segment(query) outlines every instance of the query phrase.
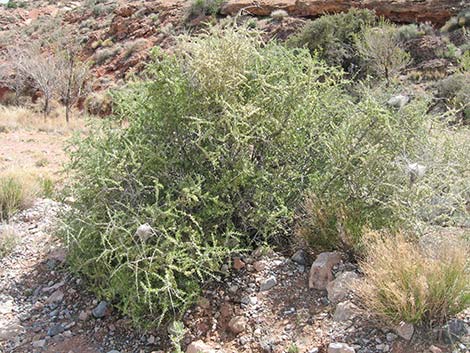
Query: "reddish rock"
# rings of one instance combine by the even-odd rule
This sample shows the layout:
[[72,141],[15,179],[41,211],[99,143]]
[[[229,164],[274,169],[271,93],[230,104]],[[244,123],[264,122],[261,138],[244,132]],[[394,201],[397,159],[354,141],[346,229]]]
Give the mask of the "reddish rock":
[[257,261],[253,263],[253,266],[256,271],[259,272],[263,271],[266,267],[266,262],[262,260],[261,261]]
[[220,13],[234,16],[241,11],[247,13],[260,16],[269,16],[271,12],[278,9],[282,9],[286,11],[291,15],[307,17],[313,17],[322,15],[326,13],[333,13],[344,12],[353,7],[370,9],[375,11],[379,16],[383,16],[393,21],[402,22],[424,22],[428,21],[437,25],[442,25],[451,17],[455,15],[465,7],[465,2],[458,0],[423,0],[419,1],[399,0],[260,0],[256,2],[249,0],[228,0],[223,5]]
[[233,259],[233,268],[236,270],[240,270],[244,268],[245,267],[245,263],[239,258],[238,257]]
[[186,352],[187,353],[215,353],[215,350],[211,347],[200,340],[193,342],[187,347]]
[[136,11],[136,6],[126,5],[125,6],[119,7],[114,10],[114,13],[118,16],[125,17],[129,17],[133,15]]
[[332,271],[333,267],[341,261],[341,255],[337,252],[325,252],[318,255],[315,261],[312,265],[310,272],[309,281],[309,288],[312,288],[322,290],[326,289],[328,283],[332,281],[334,278]]

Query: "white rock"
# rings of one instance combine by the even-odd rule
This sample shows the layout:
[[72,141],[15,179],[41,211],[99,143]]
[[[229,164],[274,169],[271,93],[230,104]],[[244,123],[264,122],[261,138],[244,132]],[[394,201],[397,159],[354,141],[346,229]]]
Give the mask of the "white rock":
[[414,327],[413,325],[409,323],[401,322],[396,328],[396,333],[401,337],[406,340],[410,340],[412,338],[414,331]]
[[186,352],[187,353],[215,353],[216,351],[211,347],[200,340],[193,342],[187,347]]
[[438,347],[433,345],[429,347],[429,351],[432,353],[442,353],[442,349],[441,349]]
[[24,331],[24,329],[20,324],[18,320],[6,321],[6,319],[1,319],[0,317],[0,341],[5,340],[9,340],[14,338],[20,334]]
[[347,299],[349,292],[353,285],[358,279],[358,275],[352,271],[342,273],[334,280],[327,285],[328,298],[330,302],[337,303],[346,299]]
[[358,314],[359,310],[357,306],[352,303],[348,301],[347,302],[343,302],[338,304],[335,310],[335,312],[333,316],[333,320],[339,322],[343,321],[352,320]]
[[86,321],[89,317],[89,313],[86,311],[82,311],[79,313],[79,317],[78,317],[80,321]]
[[9,297],[5,298],[0,298],[3,301],[0,301],[0,314],[8,314],[12,312],[14,308],[14,303],[12,299],[9,299],[12,297]]
[[309,279],[309,288],[312,288],[322,290],[326,289],[328,283],[334,279],[332,272],[333,267],[338,264],[341,260],[341,255],[337,252],[325,252],[318,255],[315,261],[312,265],[310,272]]
[[50,304],[53,303],[59,303],[63,300],[64,296],[64,294],[61,290],[57,290],[51,294],[46,301],[46,303]]
[[355,353],[355,349],[345,343],[340,343],[334,342],[336,343],[330,343],[328,347],[328,353]]

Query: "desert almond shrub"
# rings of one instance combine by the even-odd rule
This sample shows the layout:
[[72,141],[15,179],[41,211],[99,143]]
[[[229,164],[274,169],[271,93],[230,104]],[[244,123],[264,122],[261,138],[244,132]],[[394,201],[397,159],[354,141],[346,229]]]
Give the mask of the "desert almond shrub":
[[[228,28],[215,29],[196,37],[184,38],[171,57],[155,51],[146,72],[147,79],[131,84],[113,99],[116,104],[114,115],[93,127],[94,133],[75,141],[70,169],[75,181],[70,189],[76,200],[74,210],[64,217],[63,234],[69,246],[71,267],[86,276],[98,293],[109,299],[138,322],[144,316],[147,324],[158,323],[166,317],[176,314],[196,300],[201,282],[215,276],[224,260],[234,252],[239,252],[265,241],[283,239],[291,234],[296,209],[305,194],[313,189],[327,201],[329,191],[340,185],[344,189],[350,187],[345,181],[349,171],[367,160],[370,167],[367,175],[359,169],[357,181],[373,175],[374,181],[380,180],[392,161],[405,149],[411,157],[425,128],[420,110],[411,110],[405,115],[383,107],[382,103],[369,97],[358,102],[347,95],[343,87],[346,83],[338,69],[328,67],[307,50],[289,49],[273,42],[263,43],[256,31]],[[358,184],[357,195],[367,192],[368,187]],[[374,182],[373,187],[392,188]],[[363,145],[365,138],[376,141]]]
[[457,240],[446,242],[433,247],[426,247],[411,241],[404,235],[400,233],[395,235],[389,234],[369,233],[366,249],[366,256],[360,265],[365,275],[364,281],[356,287],[356,291],[360,296],[365,307],[392,323],[396,324],[402,321],[411,323],[428,325],[441,324],[449,318],[470,305],[470,275],[469,248],[468,244]]

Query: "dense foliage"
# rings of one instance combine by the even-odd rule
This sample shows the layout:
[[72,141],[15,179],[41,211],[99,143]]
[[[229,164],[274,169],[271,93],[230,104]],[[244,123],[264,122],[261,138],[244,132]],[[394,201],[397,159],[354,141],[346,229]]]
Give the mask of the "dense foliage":
[[[94,127],[93,134],[76,141],[72,154],[74,209],[65,218],[64,234],[69,245],[71,266],[85,275],[102,295],[113,300],[126,313],[136,319],[151,315],[158,323],[168,314],[184,309],[197,298],[201,282],[217,274],[222,263],[231,254],[268,240],[273,241],[290,236],[294,227],[315,245],[325,241],[327,247],[337,246],[342,236],[357,241],[364,226],[379,228],[402,222],[420,195],[428,195],[411,183],[406,168],[408,161],[417,161],[427,147],[426,137],[429,129],[424,112],[426,107],[419,99],[400,110],[392,109],[365,88],[359,99],[350,97],[344,88],[347,83],[338,69],[329,67],[306,49],[290,49],[274,42],[263,43],[257,32],[229,28],[224,30],[214,29],[200,36],[184,38],[171,57],[156,52],[146,72],[147,78],[131,85],[116,98],[115,116]],[[302,211],[305,199],[311,200],[311,211]]]
[[355,44],[356,37],[362,33],[366,27],[374,25],[377,21],[374,12],[364,9],[352,9],[346,13],[342,13],[323,16],[306,24],[302,31],[288,40],[289,45],[295,47],[306,47],[312,52],[318,52],[322,59],[331,65],[339,65],[346,69],[350,68],[351,64],[355,65],[359,64],[359,56],[356,51]]

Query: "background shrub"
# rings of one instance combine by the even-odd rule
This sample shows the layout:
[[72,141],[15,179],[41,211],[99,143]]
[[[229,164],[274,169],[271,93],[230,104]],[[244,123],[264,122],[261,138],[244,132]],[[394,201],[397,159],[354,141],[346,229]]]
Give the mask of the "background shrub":
[[366,248],[366,258],[360,263],[366,279],[358,286],[356,291],[367,309],[373,311],[380,316],[395,324],[404,321],[409,323],[433,325],[442,324],[450,317],[470,305],[470,278],[468,254],[468,243],[456,241],[438,244],[439,246],[423,248],[418,244],[410,241],[402,234],[395,235],[371,233]]
[[109,91],[102,92],[94,92],[87,96],[84,103],[84,107],[86,112],[91,115],[99,116],[103,116],[111,114],[113,108],[113,104],[112,97]]
[[444,101],[448,108],[456,110],[456,116],[461,118],[465,122],[470,122],[470,72],[462,71],[447,77],[441,80],[436,83],[437,93],[437,98]]
[[396,26],[384,23],[377,27],[366,27],[361,34],[356,37],[356,46],[360,55],[365,62],[365,66],[368,68],[369,72],[379,77],[385,77],[387,82],[399,74],[411,61],[410,55],[402,48],[402,44],[399,37],[399,33]]
[[121,52],[122,48],[121,46],[117,45],[111,48],[106,48],[98,49],[93,56],[93,59],[96,64],[99,65],[103,64],[110,59],[115,57],[116,56]]
[[358,65],[360,64],[355,45],[355,37],[363,32],[366,27],[376,24],[376,18],[374,12],[367,10],[350,9],[347,13],[343,13],[332,15],[326,15],[307,23],[300,33],[289,38],[287,42],[289,46],[296,47],[306,47],[312,52],[318,52],[321,58],[331,65],[339,65],[346,69],[350,68],[351,64]]
[[[349,119],[333,126],[321,135],[325,140],[317,139],[319,148],[324,154],[324,165],[308,175],[313,178],[297,217],[296,233],[316,250],[329,250],[341,247],[360,251],[364,229],[410,229],[419,233],[431,225],[454,226],[466,226],[468,215],[466,205],[470,197],[470,170],[467,163],[470,150],[468,129],[460,127],[452,128],[445,123],[427,115],[428,98],[416,96],[408,105],[397,111],[386,106],[393,90],[366,89],[360,93],[360,102],[354,106],[358,109],[365,104],[366,114],[351,114]],[[410,169],[416,162],[426,170],[421,177],[415,178]],[[362,91],[357,85],[356,92]]]
[[214,16],[220,11],[220,7],[223,1],[224,0],[192,0],[191,4],[188,11],[187,18],[189,20],[201,16]]

